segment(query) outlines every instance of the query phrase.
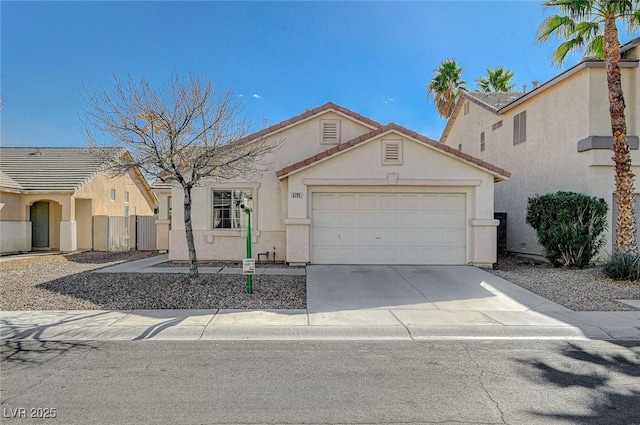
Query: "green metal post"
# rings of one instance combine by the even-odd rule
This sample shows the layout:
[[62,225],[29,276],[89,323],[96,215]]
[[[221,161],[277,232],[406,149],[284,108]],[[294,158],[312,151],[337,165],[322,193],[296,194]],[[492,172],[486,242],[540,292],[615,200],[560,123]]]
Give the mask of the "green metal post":
[[[250,208],[246,207],[245,211],[248,216],[247,240],[246,243],[247,259],[252,258],[251,245],[251,212]],[[253,292],[252,279],[253,276],[249,274],[247,277],[247,291],[250,295]]]

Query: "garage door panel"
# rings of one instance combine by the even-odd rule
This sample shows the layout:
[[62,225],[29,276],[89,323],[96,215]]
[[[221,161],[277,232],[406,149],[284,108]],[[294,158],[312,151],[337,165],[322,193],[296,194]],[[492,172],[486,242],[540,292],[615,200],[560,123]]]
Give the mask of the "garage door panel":
[[465,241],[465,232],[462,230],[446,230],[441,233],[442,235],[441,242],[443,246],[463,246]]
[[464,198],[454,194],[446,194],[441,196],[441,209],[448,209],[457,210],[465,208],[465,202]]
[[335,195],[331,194],[316,193],[313,197],[313,209],[333,209],[336,207],[335,202]]
[[401,210],[406,209],[420,209],[419,200],[419,195],[415,194],[402,194],[398,196],[398,205]]
[[352,209],[357,206],[356,205],[356,196],[354,195],[339,195],[337,201],[337,207],[342,209],[343,208],[347,208]]
[[379,233],[377,229],[360,229],[358,232],[358,246],[361,246],[362,244],[371,245],[375,245],[379,237]]
[[460,222],[464,223],[465,219],[465,211],[447,211],[441,213],[440,218],[441,226],[448,228],[454,228],[459,227]]
[[442,213],[439,211],[422,211],[421,214],[421,227],[425,227],[429,228],[441,226],[442,217]]
[[358,222],[361,227],[378,227],[378,217],[376,212],[372,211],[358,211]]
[[359,208],[374,208],[378,207],[378,199],[376,195],[368,195],[364,194],[359,196],[359,198],[358,202]]
[[395,225],[399,228],[416,228],[420,226],[420,213],[417,211],[409,211],[407,212],[398,212],[398,221]]
[[383,209],[390,209],[395,211],[398,207],[398,196],[394,194],[382,194],[384,195],[379,195],[379,207]]
[[430,194],[425,194],[420,197],[421,201],[421,209],[426,210],[438,210],[442,208],[440,200],[442,195]]
[[338,264],[464,264],[466,256],[466,215],[464,194],[400,194],[388,193],[346,194],[342,193],[330,194],[313,194],[312,203],[312,259],[313,263]]
[[399,220],[399,214],[395,211],[382,211],[378,213],[379,220],[378,224],[380,228],[393,228],[398,226]]

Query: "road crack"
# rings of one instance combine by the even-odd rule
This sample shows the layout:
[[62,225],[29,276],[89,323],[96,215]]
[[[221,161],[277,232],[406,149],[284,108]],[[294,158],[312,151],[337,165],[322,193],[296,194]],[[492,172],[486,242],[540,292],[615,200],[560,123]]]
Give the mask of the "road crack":
[[479,363],[472,355],[469,348],[466,344],[462,344],[469,359],[473,362],[480,372],[477,376],[478,381],[480,386],[487,396],[496,407],[500,413],[501,423],[507,425],[509,424],[505,420],[505,415],[499,402],[493,398],[493,397],[486,387],[483,378],[486,374],[486,372]]

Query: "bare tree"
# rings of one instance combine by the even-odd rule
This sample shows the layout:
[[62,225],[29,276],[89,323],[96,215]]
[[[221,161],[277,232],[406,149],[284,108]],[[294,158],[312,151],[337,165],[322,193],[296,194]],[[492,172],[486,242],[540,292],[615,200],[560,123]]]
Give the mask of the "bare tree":
[[[84,127],[86,137],[97,153],[110,159],[110,170],[117,174],[123,174],[137,167],[150,177],[180,185],[184,193],[184,216],[186,239],[189,252],[191,280],[198,278],[197,258],[192,225],[192,188],[201,185],[206,178],[225,179],[251,179],[261,176],[268,168],[269,164],[264,158],[279,147],[279,142],[267,142],[265,138],[247,139],[249,123],[240,117],[241,106],[235,102],[232,92],[222,92],[206,78],[191,76],[183,78],[176,74],[167,83],[153,87],[145,77],[136,82],[130,74],[126,82],[114,77],[115,84],[112,91],[102,89],[98,94],[90,94],[85,88]],[[131,155],[113,155],[113,148],[125,148]],[[96,131],[109,140],[102,142],[96,137]]]

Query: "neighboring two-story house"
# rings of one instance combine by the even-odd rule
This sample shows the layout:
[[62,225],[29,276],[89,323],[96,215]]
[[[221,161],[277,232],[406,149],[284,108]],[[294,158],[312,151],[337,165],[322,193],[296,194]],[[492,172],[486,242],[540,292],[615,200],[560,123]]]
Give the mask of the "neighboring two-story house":
[[[579,63],[548,81],[526,93],[494,93],[466,92],[461,96],[439,142],[511,171],[513,176],[508,181],[496,186],[495,212],[507,212],[507,250],[519,253],[542,254],[535,232],[525,221],[528,198],[537,194],[546,194],[561,190],[578,192],[604,198],[610,207],[608,217],[609,228],[602,254],[611,253],[615,228],[614,167],[611,148],[612,144],[606,74],[603,60],[585,59]],[[622,47],[621,73],[626,106],[627,133],[630,146],[634,173],[640,177],[640,153],[638,149],[640,130],[640,72],[638,68],[640,38],[636,38]],[[640,193],[640,179],[636,179],[635,189]],[[640,198],[635,209],[639,216]]]
[[[244,215],[241,206],[246,198],[253,204],[252,233],[253,254],[270,252],[269,258],[296,264],[467,264],[490,265],[496,261],[496,221],[494,217],[494,183],[506,180],[510,174],[502,169],[394,124],[383,125],[338,105],[327,103],[242,139],[237,143],[250,143],[261,138],[280,142],[280,147],[265,160],[271,163],[271,169],[256,181],[210,179],[192,191],[192,221],[198,260],[238,260],[245,257]],[[161,203],[161,220],[168,218],[170,209],[169,260],[188,260],[184,226],[183,191],[174,185],[170,198]]]

